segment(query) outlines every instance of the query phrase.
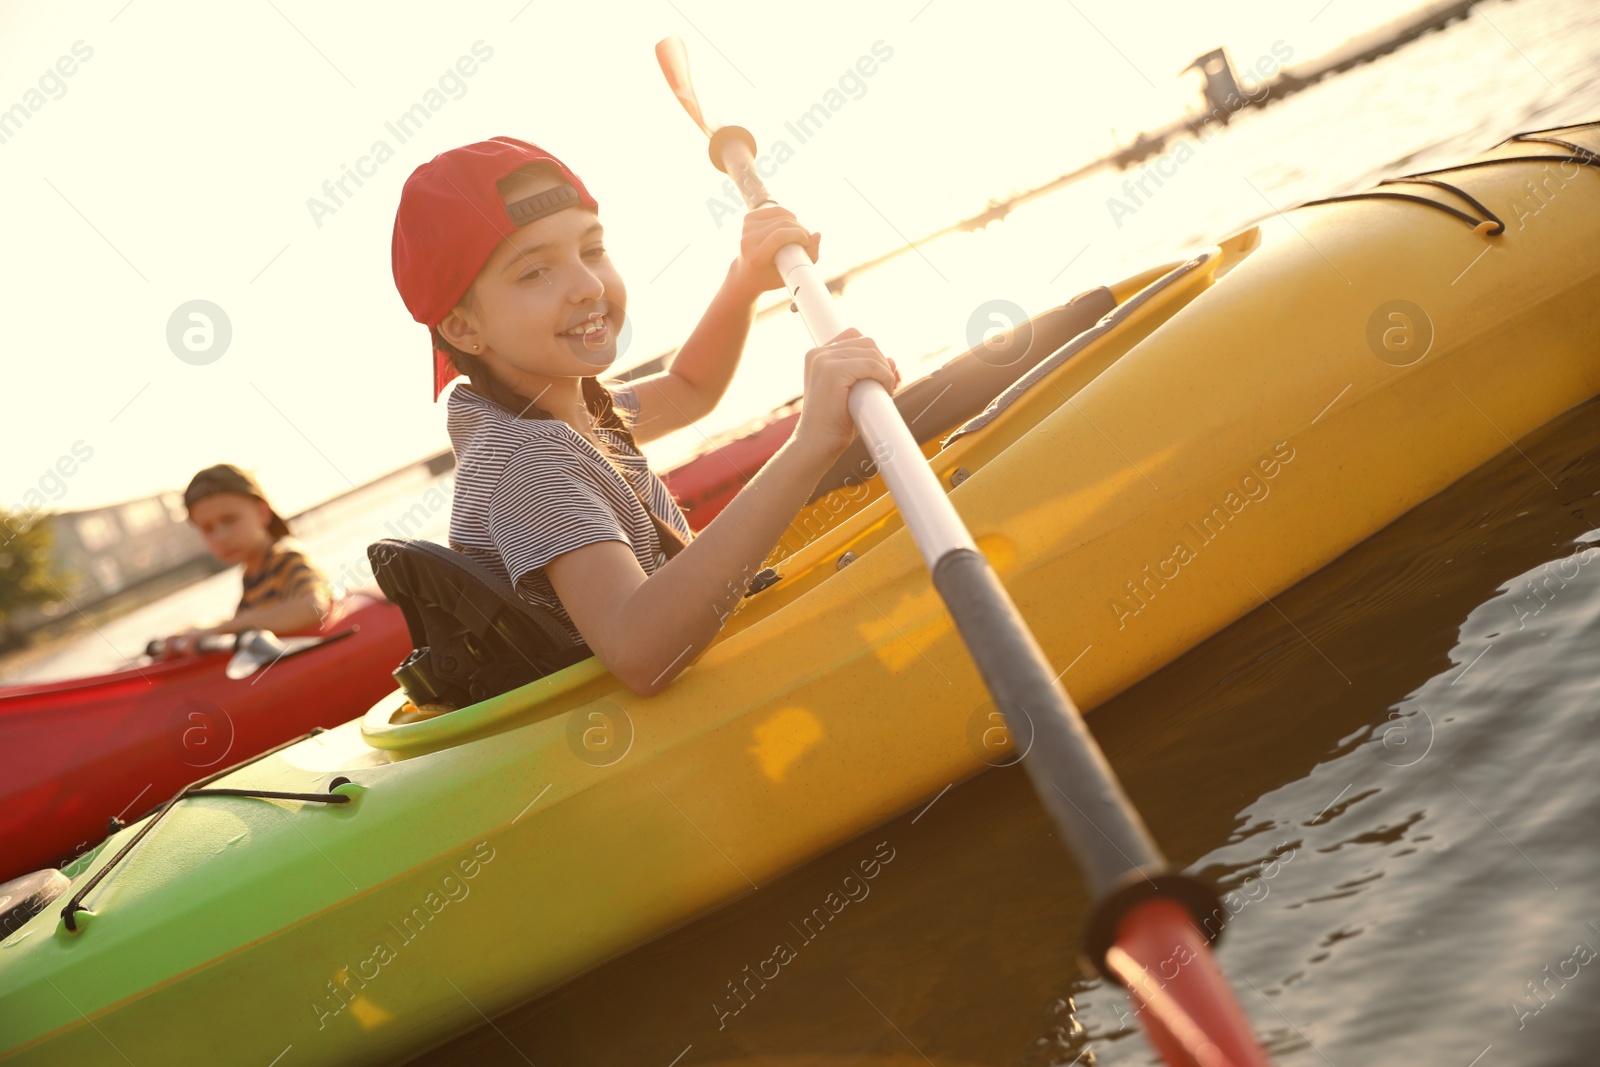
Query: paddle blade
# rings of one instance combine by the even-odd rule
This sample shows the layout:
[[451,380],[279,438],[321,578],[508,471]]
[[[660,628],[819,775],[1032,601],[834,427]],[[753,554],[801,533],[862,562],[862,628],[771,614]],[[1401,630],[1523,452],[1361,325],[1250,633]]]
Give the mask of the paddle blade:
[[251,676],[264,666],[276,660],[282,653],[282,646],[276,635],[269,631],[248,630],[238,634],[234,653],[225,670],[226,677],[231,680],[240,680]]
[[704,115],[690,76],[689,63],[685,46],[680,37],[672,36],[658,42],[655,49],[658,61],[669,86],[696,125],[709,137],[713,132]]
[[1169,900],[1153,900],[1128,911],[1119,925],[1117,943],[1106,955],[1107,965],[1122,982],[1149,1039],[1171,1067],[1271,1067],[1248,1020],[1213,959],[1206,940],[1183,907]]
[[235,652],[224,673],[231,680],[241,680],[271,666],[280,660],[304,652],[353,633],[353,629],[333,636],[312,635],[281,637],[270,631],[247,631],[240,635]]

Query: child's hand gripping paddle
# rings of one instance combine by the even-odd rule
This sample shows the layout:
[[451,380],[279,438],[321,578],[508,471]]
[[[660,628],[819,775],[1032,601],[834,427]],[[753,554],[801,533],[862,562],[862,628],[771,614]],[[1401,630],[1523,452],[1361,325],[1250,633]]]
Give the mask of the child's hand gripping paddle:
[[[1212,958],[1202,924],[1217,924],[1227,914],[1209,885],[1172,869],[1159,851],[1022,618],[949,501],[888,393],[876,381],[861,380],[852,387],[848,408],[988,688],[1016,738],[1028,733],[1017,728],[1027,719],[1034,739],[1023,760],[1035,790],[1085,877],[1095,900],[1083,947],[1101,974],[1125,987],[1153,1044],[1173,1067],[1268,1067],[1247,1020]],[[742,127],[708,125],[690,79],[685,46],[675,37],[658,42],[655,53],[670,86],[697,125],[709,136],[711,161],[733,179],[749,209],[772,201],[754,166],[756,139]],[[816,345],[828,342],[845,330],[826,284],[800,244],[789,244],[775,255],[779,272]]]

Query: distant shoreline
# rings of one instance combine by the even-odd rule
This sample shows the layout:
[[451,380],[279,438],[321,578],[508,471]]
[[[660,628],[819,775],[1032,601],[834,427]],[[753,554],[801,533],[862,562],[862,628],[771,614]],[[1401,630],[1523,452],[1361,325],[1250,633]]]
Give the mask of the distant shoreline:
[[19,644],[0,653],[0,687],[35,684],[27,681],[13,682],[11,676],[27,670],[56,652],[62,645],[78,639],[102,625],[120,618],[228,568],[208,555],[150,577],[86,608],[72,608],[60,616],[20,637]]

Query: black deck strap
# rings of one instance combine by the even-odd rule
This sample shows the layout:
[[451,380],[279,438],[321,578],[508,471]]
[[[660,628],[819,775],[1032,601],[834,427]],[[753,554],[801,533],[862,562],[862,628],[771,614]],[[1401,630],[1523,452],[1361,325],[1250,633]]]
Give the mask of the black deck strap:
[[[1466,223],[1475,230],[1483,226],[1490,235],[1496,235],[1504,231],[1504,224],[1497,218],[1480,219],[1452,206],[1419,195],[1371,190],[1358,193],[1317,199],[1300,204],[1297,209],[1323,205],[1374,200],[1391,200],[1411,202],[1442,211]],[[1460,192],[1453,187],[1445,186],[1453,191]],[[1441,185],[1445,183],[1430,183]]]
[[1422,184],[1441,189],[1453,194],[1470,204],[1485,220],[1494,223],[1498,228],[1492,232],[1499,233],[1504,231],[1504,222],[1479,200],[1459,187],[1432,178],[1422,177],[1399,177],[1380,180],[1379,185],[1408,184]]
[[1479,210],[1485,217],[1480,219],[1449,205],[1424,197],[1407,194],[1372,190],[1309,201],[1297,206],[1302,207],[1367,200],[1386,199],[1409,201],[1445,212],[1467,223],[1478,231],[1494,237],[1504,232],[1505,224],[1477,200],[1458,187],[1436,180],[1433,176],[1465,170],[1514,163],[1539,162],[1547,165],[1553,162],[1571,162],[1583,166],[1600,166],[1600,155],[1559,140],[1518,135],[1501,144],[1517,141],[1541,141],[1569,148],[1581,154],[1572,156],[1528,155],[1473,161],[1385,180],[1378,184],[1416,183],[1439,187],[1461,197]]
[[1595,152],[1563,140],[1538,135],[1600,126],[1600,119],[1587,122],[1570,124],[1539,129],[1514,134],[1493,147],[1497,148],[1516,142],[1532,142],[1547,143],[1563,147],[1583,155],[1594,156]]
[[513,223],[520,227],[564,209],[581,204],[581,197],[571,184],[563,184],[506,205],[506,212]]
[[[1110,289],[1101,287],[1080,293],[1066,303],[1039,314],[1014,328],[1011,342],[1021,347],[1023,352],[1005,364],[991,362],[995,357],[981,344],[961,354],[928,375],[898,390],[892,399],[919,446],[982,412],[988,403],[1061,346],[1091,327],[1116,306]],[[878,472],[864,440],[858,436],[819,480],[808,502],[813,503],[836,489],[861,484]]]
[[1595,166],[1600,163],[1600,158],[1584,149],[1579,156],[1533,155],[1525,155],[1504,157],[1495,159],[1477,160],[1416,173],[1408,176],[1413,178],[1426,177],[1466,170],[1515,163],[1537,162],[1546,164],[1554,162],[1573,162],[1583,166]]
[[1595,152],[1582,146],[1561,139],[1526,135],[1518,135],[1510,140],[1526,143],[1545,143],[1564,148],[1586,158],[1591,162],[1599,158]]
[[77,912],[88,910],[82,905],[83,899],[116,867],[178,802],[189,796],[202,795],[263,796],[319,801],[326,803],[348,803],[350,798],[342,794],[277,794],[265,791],[223,789],[219,790],[203,790],[206,785],[326,731],[320,727],[192,783],[144,817],[146,821],[136,834],[71,897],[60,913],[67,930],[75,933],[79,928],[75,918]]
[[1161,291],[1210,260],[1212,254],[1207,252],[1181,264],[1143,289],[1123,303],[1112,308],[1092,328],[1078,334],[1069,342],[1040,362],[987,405],[983,411],[961,425],[942,441],[941,448],[948,448],[954,441],[987,425],[1037,383],[1086,347],[1120,325],[1131,314]]
[[213,789],[188,789],[181,795],[180,799],[199,796],[225,796],[254,798],[295,800],[307,802],[336,804],[349,803],[350,796],[332,793],[307,793],[225,788]]

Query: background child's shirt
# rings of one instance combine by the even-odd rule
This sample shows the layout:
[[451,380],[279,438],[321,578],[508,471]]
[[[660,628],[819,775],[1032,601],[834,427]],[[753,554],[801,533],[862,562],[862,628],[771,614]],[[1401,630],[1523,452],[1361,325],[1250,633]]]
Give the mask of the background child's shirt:
[[243,582],[243,594],[236,613],[292,598],[312,588],[321,588],[326,593],[328,584],[324,576],[309,560],[302,545],[294,538],[280,538],[269,547],[260,567],[254,574],[246,573]]
[[[629,545],[645,574],[653,574],[663,560],[663,550],[654,525],[640,503],[642,497],[659,520],[678,531],[686,543],[693,535],[683,514],[663,482],[650,470],[647,460],[618,432],[604,427],[595,431],[612,450],[615,467],[586,439],[561,419],[521,419],[464,386],[458,386],[448,401],[447,423],[457,464],[449,539],[451,546],[511,584],[526,601],[549,610],[577,645],[584,642],[545,574],[544,566],[557,556],[599,541],[616,540]],[[615,406],[636,419],[639,402],[631,386],[609,385]]]

